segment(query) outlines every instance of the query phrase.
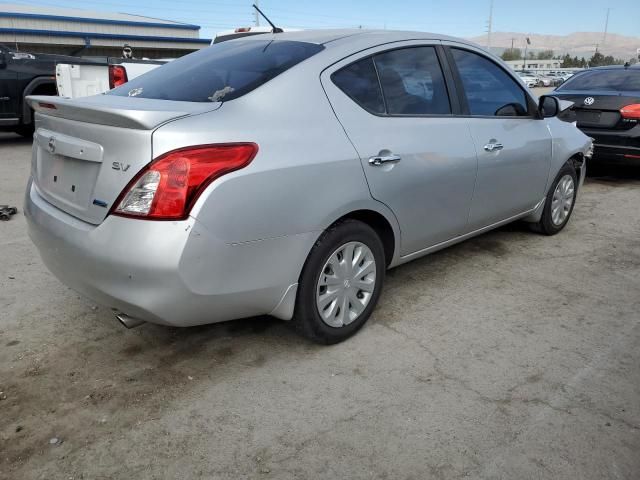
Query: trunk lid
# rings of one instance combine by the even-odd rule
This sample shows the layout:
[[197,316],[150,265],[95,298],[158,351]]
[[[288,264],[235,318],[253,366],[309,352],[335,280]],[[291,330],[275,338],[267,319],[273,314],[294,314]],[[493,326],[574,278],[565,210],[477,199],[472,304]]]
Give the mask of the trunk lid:
[[40,96],[27,99],[37,113],[37,127],[34,137],[32,160],[32,175],[35,187],[41,196],[51,204],[71,215],[91,224],[101,223],[122,191],[136,174],[153,159],[152,144],[152,134],[157,127],[170,121],[219,108],[221,103],[198,103],[163,101],[111,96],[99,96],[73,100]]
[[581,91],[560,91],[552,93],[561,99],[574,102],[573,110],[576,116],[577,126],[587,128],[618,129],[627,129],[633,126],[622,121],[620,110],[624,106],[636,103],[640,103],[640,96],[630,93],[626,94],[617,92],[597,92],[589,93]]

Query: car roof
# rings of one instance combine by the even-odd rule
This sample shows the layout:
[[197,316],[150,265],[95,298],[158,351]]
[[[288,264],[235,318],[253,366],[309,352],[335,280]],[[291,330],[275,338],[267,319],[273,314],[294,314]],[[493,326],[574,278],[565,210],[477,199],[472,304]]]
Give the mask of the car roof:
[[605,70],[630,69],[633,70],[640,70],[640,63],[636,63],[638,64],[626,65],[614,65],[595,67],[590,68],[584,71],[598,70],[596,71]]
[[351,39],[356,38],[361,41],[365,41],[370,40],[371,44],[408,40],[424,39],[433,40],[444,40],[457,42],[477,46],[476,44],[462,39],[434,33],[411,31],[379,30],[365,29],[320,29],[316,30],[310,30],[292,31],[277,33],[270,33],[248,37],[243,37],[243,39],[260,40],[281,40],[298,41],[319,44],[330,47],[332,43],[341,44],[340,40]]

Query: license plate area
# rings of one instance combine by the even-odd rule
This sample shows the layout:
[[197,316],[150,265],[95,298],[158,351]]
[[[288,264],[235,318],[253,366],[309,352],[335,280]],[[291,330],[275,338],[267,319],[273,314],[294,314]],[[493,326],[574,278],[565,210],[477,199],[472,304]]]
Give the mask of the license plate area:
[[50,154],[41,150],[38,153],[37,178],[37,185],[44,194],[74,210],[84,211],[90,205],[93,191],[102,164],[69,157],[64,155]]
[[586,124],[588,125],[599,124],[601,120],[601,111],[595,111],[577,110],[576,112],[577,116],[577,120],[579,125]]

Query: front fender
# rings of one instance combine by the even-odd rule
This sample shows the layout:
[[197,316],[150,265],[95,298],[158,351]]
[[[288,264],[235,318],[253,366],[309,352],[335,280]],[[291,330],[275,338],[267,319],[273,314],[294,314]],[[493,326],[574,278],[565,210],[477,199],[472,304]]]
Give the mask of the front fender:
[[586,172],[586,160],[590,155],[592,144],[591,138],[586,135],[577,128],[575,124],[564,121],[554,117],[547,120],[552,139],[552,159],[546,189],[548,191],[552,184],[560,169],[568,160],[572,159],[579,163],[575,165],[578,174],[579,186],[583,183]]

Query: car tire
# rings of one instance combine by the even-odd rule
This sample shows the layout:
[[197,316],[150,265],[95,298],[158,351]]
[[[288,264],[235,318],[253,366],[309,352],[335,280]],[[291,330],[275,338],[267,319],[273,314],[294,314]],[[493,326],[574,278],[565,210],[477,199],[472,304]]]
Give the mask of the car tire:
[[292,326],[302,335],[316,343],[325,344],[334,344],[345,340],[354,334],[366,323],[377,303],[382,290],[386,266],[384,249],[380,236],[368,225],[355,219],[346,219],[335,224],[323,233],[314,245],[305,263],[300,277]]
[[531,225],[534,231],[547,235],[554,235],[560,232],[566,225],[571,217],[577,196],[578,183],[576,171],[571,162],[567,162],[560,170],[550,188],[546,198],[543,212],[540,221]]

